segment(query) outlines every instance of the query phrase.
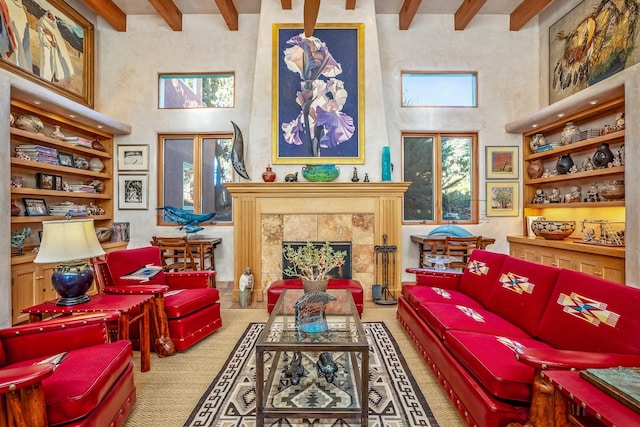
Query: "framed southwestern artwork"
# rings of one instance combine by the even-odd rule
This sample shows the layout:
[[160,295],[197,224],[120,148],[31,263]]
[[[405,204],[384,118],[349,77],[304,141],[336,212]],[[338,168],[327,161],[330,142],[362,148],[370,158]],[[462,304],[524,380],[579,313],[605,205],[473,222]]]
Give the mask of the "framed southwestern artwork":
[[549,28],[549,76],[550,80],[549,101],[553,103],[582,90],[619,72],[639,62],[640,58],[640,0],[613,1],[609,0],[584,0]]
[[516,180],[515,182],[487,182],[486,185],[487,209],[487,217],[512,216],[519,216],[519,191],[518,193],[519,184]]
[[364,79],[363,75],[364,49],[364,24],[317,24],[312,37],[305,37],[302,24],[273,24],[273,108],[272,164],[320,164],[324,163],[355,164],[364,164]]
[[499,146],[486,146],[486,179],[519,179],[519,146],[507,146],[503,147]]
[[0,66],[28,79],[32,80],[74,100],[89,106],[93,106],[94,29],[92,24],[62,0],[1,0],[0,5]]

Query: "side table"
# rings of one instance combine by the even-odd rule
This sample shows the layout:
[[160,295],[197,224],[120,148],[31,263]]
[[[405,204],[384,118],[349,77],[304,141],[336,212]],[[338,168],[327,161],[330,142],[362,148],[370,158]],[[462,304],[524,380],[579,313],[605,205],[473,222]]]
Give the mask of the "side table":
[[640,414],[630,408],[599,389],[581,377],[579,371],[544,371],[541,377],[555,388],[554,411],[557,417],[563,414],[562,419],[555,419],[555,426],[604,426],[611,427],[636,426],[640,425]]
[[118,339],[129,340],[129,326],[135,322],[139,322],[140,338],[141,372],[150,371],[150,331],[149,308],[153,295],[120,295],[105,294],[92,296],[88,302],[69,306],[59,306],[56,299],[20,310],[30,315],[30,321],[41,321],[45,315],[70,315],[76,313],[84,313],[108,311],[121,313],[118,317]]

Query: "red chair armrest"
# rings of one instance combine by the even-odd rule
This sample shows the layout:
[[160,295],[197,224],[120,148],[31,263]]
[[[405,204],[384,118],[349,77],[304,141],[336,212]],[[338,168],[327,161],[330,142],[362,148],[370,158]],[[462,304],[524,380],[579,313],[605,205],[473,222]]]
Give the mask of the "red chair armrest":
[[165,273],[166,284],[172,289],[179,289],[202,288],[211,287],[213,279],[215,275],[215,271],[183,271],[181,272],[171,272]]
[[13,368],[0,369],[0,394],[4,394],[8,392],[21,389],[38,384],[43,380],[51,375],[55,370],[55,364],[51,363],[45,363]]
[[109,286],[104,289],[106,294],[129,294],[155,295],[164,294],[170,287],[166,285],[161,285],[153,284],[147,285],[143,283],[129,286]]
[[416,284],[429,286],[452,290],[456,290],[459,288],[459,284],[463,274],[462,272],[448,271],[440,271],[424,268],[407,268],[405,271],[416,275]]
[[562,370],[596,368],[604,368],[621,366],[628,367],[640,366],[640,355],[612,353],[586,352],[580,351],[549,349],[534,349],[527,348],[516,351],[516,358],[521,362],[536,369],[542,370],[551,369]]

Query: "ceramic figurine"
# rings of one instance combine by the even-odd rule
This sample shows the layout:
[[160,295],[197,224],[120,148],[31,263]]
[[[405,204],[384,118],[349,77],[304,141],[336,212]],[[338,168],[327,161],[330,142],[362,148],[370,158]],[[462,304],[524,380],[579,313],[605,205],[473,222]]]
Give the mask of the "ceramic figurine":
[[330,352],[324,352],[319,355],[319,358],[316,364],[317,372],[318,377],[324,377],[328,383],[332,383],[335,377],[338,370],[338,367],[332,356]]
[[585,202],[598,202],[601,200],[598,192],[598,188],[596,184],[592,183],[587,191],[586,196],[583,200]]
[[549,196],[549,202],[552,203],[560,203],[561,201],[561,194],[559,188],[553,188]]
[[359,182],[359,178],[357,172],[357,168],[355,167],[354,166],[353,173],[351,180],[353,182]]
[[284,179],[286,183],[287,182],[297,182],[298,178],[298,172],[294,172],[296,173],[291,173],[286,175]]
[[625,129],[625,117],[624,113],[619,113],[616,115],[615,124],[615,129],[616,131],[620,131]]
[[369,178],[368,173],[365,173],[364,181],[362,182],[370,182]]

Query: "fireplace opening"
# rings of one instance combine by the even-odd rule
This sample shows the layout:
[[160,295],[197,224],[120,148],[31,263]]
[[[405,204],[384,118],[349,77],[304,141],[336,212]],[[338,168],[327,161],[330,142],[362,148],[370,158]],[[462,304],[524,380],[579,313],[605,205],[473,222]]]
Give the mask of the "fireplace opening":
[[[346,253],[344,264],[340,267],[336,267],[327,274],[327,278],[339,278],[352,279],[352,246],[350,241],[329,241],[329,245],[336,251],[345,251]],[[295,241],[282,241],[282,269],[283,279],[292,279],[298,277],[290,276],[284,273],[285,269],[290,266],[290,262],[284,258],[284,249],[286,246],[290,246],[295,250],[302,246],[306,246],[307,242]],[[323,241],[313,241],[312,244],[316,247],[321,247],[327,242]]]

